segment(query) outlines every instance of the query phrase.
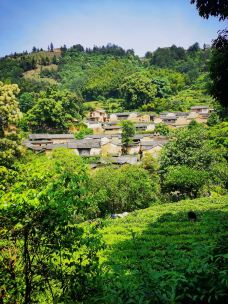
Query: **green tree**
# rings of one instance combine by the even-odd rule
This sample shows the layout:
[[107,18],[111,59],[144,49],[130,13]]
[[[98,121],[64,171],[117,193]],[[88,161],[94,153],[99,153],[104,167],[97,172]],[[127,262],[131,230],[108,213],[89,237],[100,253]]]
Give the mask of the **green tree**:
[[53,52],[54,51],[54,47],[52,42],[51,41],[50,47],[50,51]]
[[84,123],[80,123],[76,125],[76,126],[78,130],[74,135],[76,139],[83,139],[86,135],[93,134],[93,130],[92,129],[87,127]]
[[123,86],[122,84],[121,89],[124,100],[123,104],[124,108],[129,109],[135,109],[138,107],[153,101],[157,93],[157,88],[156,84],[153,84],[152,80],[149,74],[145,73],[137,72],[130,76],[125,78],[124,81]]
[[35,93],[27,92],[25,92],[21,94],[19,98],[19,104],[20,110],[24,113],[25,113],[33,107],[35,103],[36,99],[36,97],[37,97]]
[[1,166],[8,168],[12,168],[14,163],[16,159],[20,157],[22,153],[22,148],[20,145],[20,139],[15,130],[16,126],[21,114],[19,109],[19,105],[16,97],[19,92],[18,86],[14,84],[10,85],[5,85],[0,81],[0,114],[1,112],[0,121],[0,162]]
[[24,119],[28,126],[32,131],[38,130],[47,131],[53,131],[55,130],[64,131],[68,129],[70,125],[74,124],[77,120],[81,118],[82,113],[82,109],[81,100],[78,96],[66,90],[61,91],[56,89],[52,89],[45,92],[41,92],[37,101],[33,107],[27,112]]
[[212,80],[211,89],[210,87],[211,93],[220,103],[220,104],[226,108],[228,108],[228,89],[227,85],[228,79],[228,30],[224,30],[224,31],[220,33],[217,39],[213,42],[213,46],[212,57],[210,63],[210,76]]
[[4,294],[8,303],[32,303],[36,302],[47,303],[69,303],[84,302],[94,290],[98,273],[98,262],[97,251],[102,247],[96,231],[96,224],[86,228],[77,224],[90,217],[91,209],[91,204],[87,199],[86,193],[89,179],[86,168],[82,160],[69,150],[60,149],[53,152],[52,156],[48,158],[44,156],[36,157],[29,163],[22,164],[19,169],[19,173],[15,182],[10,191],[0,199],[0,208],[1,220],[0,227],[1,239],[0,276],[1,286],[0,294]]
[[216,112],[212,112],[208,118],[207,123],[208,126],[213,126],[217,124],[219,124],[220,120],[218,114]]
[[163,190],[168,193],[172,196],[176,196],[178,199],[182,199],[188,197],[192,198],[196,198],[199,194],[200,190],[207,184],[209,176],[208,172],[201,170],[199,170],[182,165],[183,166],[175,166],[167,168],[167,172],[164,177],[163,184]]
[[0,114],[1,112],[0,121],[0,136],[4,134],[4,131],[8,131],[7,130],[10,124],[14,124],[20,118],[20,114],[19,105],[16,97],[17,95],[20,91],[17,85],[15,84],[6,84],[4,85],[1,81],[0,83]]
[[[210,76],[212,80],[212,84],[211,91],[212,95],[227,109],[227,104],[228,90],[227,86],[228,76],[228,30],[226,29],[222,31],[221,30],[217,38],[213,43],[213,47],[212,58],[210,62]],[[208,19],[210,15],[211,16],[218,16],[220,20],[225,20],[228,16],[228,3],[225,1],[212,1],[206,0],[208,1],[198,0],[191,0],[191,3],[195,4],[199,12],[200,16]]]
[[161,166],[162,170],[166,171],[169,166],[185,165],[191,168],[202,170],[209,170],[211,164],[216,161],[220,157],[211,148],[208,138],[207,130],[203,126],[196,124],[195,126],[191,125],[187,128],[177,130],[173,137],[165,146],[162,153],[161,162]]
[[148,207],[152,203],[156,201],[159,189],[156,177],[152,179],[149,173],[145,169],[132,165],[125,165],[120,168],[115,168],[114,171],[112,166],[99,169],[92,173],[91,188],[91,194],[97,203],[100,214],[103,216],[107,214],[134,210]]
[[201,16],[208,19],[210,15],[211,16],[217,16],[221,19],[219,20],[225,20],[228,16],[228,5],[226,1],[221,1],[223,0],[218,1],[204,0],[191,0],[192,5],[193,4],[196,4],[197,9],[198,9],[200,16]]
[[155,125],[154,133],[159,133],[161,135],[169,135],[170,131],[170,129],[167,125],[163,123],[160,123]]
[[132,139],[135,134],[135,127],[133,122],[127,120],[123,120],[121,124],[122,128],[122,134],[121,141],[122,139],[123,152],[126,153],[126,150],[130,143],[131,143]]

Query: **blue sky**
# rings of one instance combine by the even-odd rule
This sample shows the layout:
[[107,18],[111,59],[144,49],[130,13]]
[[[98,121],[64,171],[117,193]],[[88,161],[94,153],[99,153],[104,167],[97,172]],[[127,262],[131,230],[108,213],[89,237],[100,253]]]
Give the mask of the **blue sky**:
[[215,18],[204,19],[199,16],[195,6],[190,4],[190,0],[0,0],[0,56],[14,52],[19,52],[25,50],[30,51],[33,46],[46,48],[52,41],[55,47],[65,44],[68,46],[79,43],[87,47],[106,44],[110,42],[117,44],[125,48],[133,48],[138,55],[144,55],[146,51],[152,51],[159,47],[171,46],[173,44],[187,48],[190,45],[197,41],[202,45],[204,43],[210,44],[212,39],[216,37],[218,30],[225,26]]

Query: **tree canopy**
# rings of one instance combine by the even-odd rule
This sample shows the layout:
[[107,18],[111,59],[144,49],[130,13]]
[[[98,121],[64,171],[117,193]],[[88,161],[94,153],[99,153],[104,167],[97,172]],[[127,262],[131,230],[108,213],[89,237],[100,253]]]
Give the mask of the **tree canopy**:
[[210,15],[211,16],[214,16],[219,17],[220,20],[225,20],[228,16],[228,5],[227,1],[221,0],[191,0],[191,1],[192,4],[196,4],[196,6],[199,12],[200,16],[201,16],[208,19]]

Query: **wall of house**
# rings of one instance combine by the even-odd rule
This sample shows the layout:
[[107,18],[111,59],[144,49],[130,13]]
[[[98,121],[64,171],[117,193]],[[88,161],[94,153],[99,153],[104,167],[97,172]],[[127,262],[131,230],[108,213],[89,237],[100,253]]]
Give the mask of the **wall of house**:
[[155,128],[155,124],[148,124],[146,130],[149,131],[153,131]]
[[207,122],[207,118],[204,118],[200,116],[196,118],[195,121],[199,123],[206,123]]
[[175,126],[178,127],[183,127],[188,125],[190,121],[186,118],[188,117],[178,117],[175,123]]
[[158,158],[162,149],[162,147],[160,146],[156,146],[148,150],[143,151],[142,155],[145,156],[146,154],[150,154],[151,155],[155,158]]
[[129,120],[133,122],[139,122],[139,117],[137,113],[131,112],[133,113],[129,113],[131,114],[129,115],[127,120]]
[[163,122],[161,118],[159,117],[155,117],[154,120],[155,125],[156,124],[161,123]]
[[87,127],[93,129],[101,127],[101,123],[99,122],[94,123],[86,122]]
[[113,134],[121,134],[122,131],[121,128],[119,129],[108,129],[104,130],[104,134],[112,135]]
[[97,156],[101,155],[101,148],[92,148],[90,151],[90,156]]
[[118,121],[117,115],[113,113],[114,114],[110,114],[109,121],[114,122],[114,121]]
[[120,156],[122,152],[122,150],[121,146],[113,144],[113,143],[110,142],[106,144],[101,146],[101,152],[102,156],[110,156],[108,155],[116,156]]
[[127,154],[132,155],[138,154],[140,150],[140,145],[136,145],[138,146],[131,146],[127,147]]
[[64,138],[62,139],[52,139],[53,144],[62,144],[63,142],[63,144],[68,142],[73,139],[68,139]]
[[142,115],[144,114],[140,115],[137,117],[137,122],[150,122],[150,115],[146,114]]

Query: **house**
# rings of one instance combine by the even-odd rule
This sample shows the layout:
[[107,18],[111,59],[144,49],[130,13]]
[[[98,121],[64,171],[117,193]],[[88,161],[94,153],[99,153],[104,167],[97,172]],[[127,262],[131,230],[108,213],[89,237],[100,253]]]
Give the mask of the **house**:
[[137,113],[133,112],[123,112],[121,113],[114,113],[110,114],[110,115],[109,121],[111,122],[115,122],[125,120],[130,120],[134,121],[134,119],[136,119],[138,115]]
[[103,130],[102,123],[100,122],[88,120],[88,121],[85,122],[86,126],[91,129],[92,129],[94,134],[102,134],[103,132]]
[[153,119],[153,121],[155,125],[163,122],[162,118],[158,116],[155,116]]
[[74,139],[74,134],[30,134],[29,136],[29,140],[34,143],[38,140],[46,140],[50,142],[48,143],[56,144],[63,143],[63,144],[68,142],[73,139]]
[[166,124],[170,125],[174,125],[177,119],[176,115],[171,115],[173,116],[169,115],[165,116],[167,117],[162,118],[163,122]]
[[138,142],[138,145],[137,143],[135,144],[130,144],[127,148],[127,154],[130,155],[135,155],[139,154],[140,150],[140,146]]
[[77,140],[67,143],[67,148],[72,149],[73,149],[76,154],[82,156],[99,156],[101,153],[101,147],[100,140],[98,139],[83,139],[81,140]]
[[117,143],[110,141],[108,142],[107,142],[101,145],[101,155],[104,156],[121,156],[122,152],[122,145],[121,143]]
[[208,106],[202,105],[201,106],[199,105],[200,106],[195,106],[191,107],[191,112],[193,112],[201,114],[209,114],[210,112],[210,110]]
[[147,129],[147,124],[143,123],[139,124],[137,124],[135,125],[136,131],[139,131],[137,132],[142,131],[146,131]]
[[130,120],[137,123],[137,122],[140,123],[149,123],[151,120],[151,118],[149,114],[143,113],[135,113],[137,114],[136,117],[130,117]]
[[89,139],[87,138],[100,139],[101,141],[101,145],[107,142],[120,143],[121,143],[121,134],[93,134],[91,135],[86,135],[86,137],[84,138]]
[[27,140],[23,142],[23,145],[27,148],[33,151],[34,152],[40,153],[41,152],[45,151],[46,145],[43,146],[39,145],[32,144],[30,141]]
[[188,119],[188,116],[177,116],[177,118],[174,124],[176,126],[174,127],[180,128],[178,127],[183,127],[187,126],[190,122]]
[[108,126],[103,126],[104,134],[119,134],[123,131],[122,130],[121,126],[115,125],[110,126],[112,125]]
[[98,110],[91,111],[89,114],[89,120],[97,122],[104,122],[108,121],[108,115],[105,110],[101,109],[96,109]]
[[160,155],[160,151],[161,151],[164,145],[165,144],[161,142],[151,141],[142,141],[141,144],[141,152],[142,156],[144,156],[148,153],[152,155],[152,156],[156,158]]

